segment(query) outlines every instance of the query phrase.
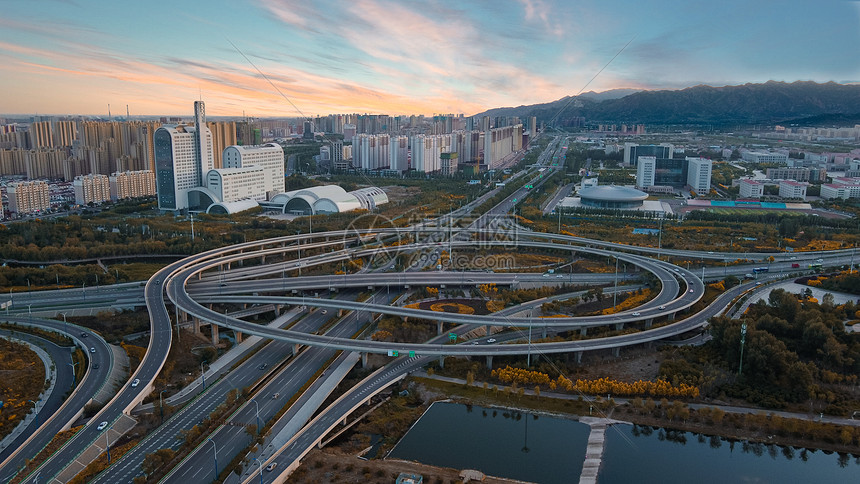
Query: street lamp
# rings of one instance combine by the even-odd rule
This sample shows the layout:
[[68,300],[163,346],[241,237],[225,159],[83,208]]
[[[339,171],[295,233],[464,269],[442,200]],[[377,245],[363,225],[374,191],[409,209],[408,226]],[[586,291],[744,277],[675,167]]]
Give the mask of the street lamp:
[[106,447],[108,462],[109,464],[111,461],[110,453],[109,440],[109,431],[112,427],[108,427],[105,431]]
[[208,362],[206,360],[202,360],[204,361],[201,361],[201,368],[202,386],[202,390],[206,391],[205,390],[205,377],[204,364]]
[[76,380],[76,372],[75,368],[78,364],[78,362],[73,362],[71,363],[66,363],[70,366],[72,366],[73,376],[71,383],[71,388],[74,388]]
[[213,454],[214,458],[215,478],[217,479],[218,475],[217,456],[217,446],[214,441],[214,440],[210,438],[206,439],[213,444],[213,448],[214,450]]
[[64,321],[64,330],[68,336],[68,330],[67,326],[66,313],[61,313],[63,317]]
[[164,415],[163,408],[163,393],[167,392],[165,391],[167,390],[162,390],[159,394],[160,405],[161,417],[161,421],[163,425],[163,419]]
[[263,477],[262,470],[263,472],[262,464],[257,458],[253,458],[253,460],[257,462],[259,466],[259,470],[260,482],[262,484],[263,482]]
[[37,422],[38,420],[38,415],[37,410],[36,412],[38,406],[36,402],[32,400],[28,400],[29,402],[34,404],[34,420],[35,428],[38,428]]
[[259,434],[261,429],[260,428],[259,409],[259,405],[256,399],[255,399],[251,402],[255,403],[256,409],[257,432]]

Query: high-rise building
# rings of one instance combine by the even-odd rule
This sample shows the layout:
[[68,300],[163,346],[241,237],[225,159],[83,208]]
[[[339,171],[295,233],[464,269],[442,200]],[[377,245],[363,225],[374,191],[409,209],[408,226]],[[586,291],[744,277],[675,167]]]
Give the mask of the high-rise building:
[[98,204],[111,200],[110,185],[109,177],[101,174],[89,174],[76,177],[73,182],[73,186],[75,197],[75,203],[78,205],[87,205],[91,203]]
[[655,185],[656,177],[656,169],[657,159],[652,156],[640,156],[638,159],[636,179],[636,185],[640,188],[647,188]]
[[395,136],[390,139],[389,145],[390,149],[389,161],[390,161],[390,169],[403,172],[408,170],[409,152],[408,148],[409,144],[409,140],[407,136]]
[[484,136],[484,158],[483,165],[489,169],[494,169],[498,166],[509,160],[512,154],[522,149],[522,124],[516,124],[516,125],[497,128],[487,131]]
[[244,146],[236,145],[227,147],[223,153],[223,168],[238,168],[250,166],[257,166],[263,169],[264,177],[264,193],[270,197],[285,191],[285,179],[284,152],[282,147],[275,143],[268,143],[263,145],[251,146]]
[[230,121],[228,122],[207,122],[207,126],[212,134],[213,154],[214,159],[213,162],[214,168],[220,168],[224,166],[222,160],[222,154],[227,147],[233,145],[237,145],[237,131],[235,122]]
[[157,130],[154,136],[158,205],[160,210],[183,210],[189,207],[188,193],[191,189],[203,186],[205,176],[213,167],[214,159],[211,133],[205,123],[205,109],[202,101],[195,101],[195,126],[163,126]]
[[673,158],[674,152],[674,145],[666,143],[658,145],[639,145],[635,143],[625,143],[625,148],[623,161],[625,165],[632,166],[636,166],[638,157],[643,156],[651,156],[659,159]]
[[[247,165],[240,167],[232,167],[210,170],[207,175],[207,188],[217,197],[218,201],[226,203],[249,199],[258,200],[266,200],[266,171],[261,165]],[[283,181],[281,190],[283,193]]]
[[143,170],[141,171],[131,171],[119,172],[112,174],[109,178],[111,200],[115,201],[130,198],[135,198],[156,195],[155,173],[149,170]]
[[458,167],[458,152],[443,152],[440,156],[440,168],[442,176],[452,176],[457,173]]
[[50,208],[50,194],[48,184],[44,181],[29,181],[9,184],[7,188],[7,195],[10,212],[19,214],[39,212]]
[[342,141],[338,140],[331,143],[331,151],[330,155],[331,161],[331,168],[334,170],[343,170],[348,169],[348,163],[345,162],[344,153],[344,146]]
[[704,195],[709,193],[711,184],[712,165],[712,161],[708,159],[692,157],[687,157],[686,160],[688,165],[687,172],[687,184],[699,195]]

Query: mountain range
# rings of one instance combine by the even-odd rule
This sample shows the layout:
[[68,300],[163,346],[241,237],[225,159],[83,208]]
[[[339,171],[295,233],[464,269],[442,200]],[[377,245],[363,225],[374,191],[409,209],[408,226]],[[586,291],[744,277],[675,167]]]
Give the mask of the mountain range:
[[620,89],[598,93],[591,92],[582,94],[572,99],[568,96],[552,102],[533,105],[492,109],[476,116],[536,116],[539,122],[546,122],[561,126],[569,126],[582,116],[588,123],[667,124],[758,124],[799,122],[808,121],[812,124],[826,124],[833,118],[849,123],[860,118],[860,85],[803,81],[789,83],[774,81],[764,83],[717,87],[703,85],[677,90],[662,90],[640,91],[629,89]]

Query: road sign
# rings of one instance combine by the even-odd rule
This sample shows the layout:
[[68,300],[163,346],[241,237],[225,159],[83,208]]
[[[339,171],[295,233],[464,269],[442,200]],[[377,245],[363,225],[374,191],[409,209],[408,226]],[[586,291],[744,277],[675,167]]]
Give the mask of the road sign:
[[409,351],[409,357],[411,358],[416,356],[415,351]]
[[393,357],[398,357],[399,355],[399,351],[397,350],[388,350],[388,356]]
[[456,341],[458,337],[456,333],[451,332],[448,336],[450,341]]

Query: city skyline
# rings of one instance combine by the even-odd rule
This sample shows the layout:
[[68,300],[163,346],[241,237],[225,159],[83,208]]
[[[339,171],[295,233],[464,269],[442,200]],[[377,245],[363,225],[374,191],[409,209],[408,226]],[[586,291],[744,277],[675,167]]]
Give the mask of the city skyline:
[[106,114],[108,105],[123,115],[127,104],[132,115],[187,115],[188,99],[204,99],[212,116],[307,116],[346,112],[404,114],[463,113],[469,115],[497,107],[546,102],[577,93],[632,38],[630,45],[584,90],[602,91],[615,88],[672,89],[701,84],[726,85],[750,82],[810,80],[850,83],[860,81],[860,63],[856,56],[860,3],[836,1],[815,4],[797,1],[782,2],[778,10],[765,3],[726,2],[694,5],[670,1],[644,5],[634,2],[576,2],[525,0],[497,4],[485,1],[408,3],[373,0],[347,3],[268,0],[241,2],[212,1],[195,9],[187,5],[160,1],[130,5],[92,0],[46,0],[30,2],[2,1],[4,15],[0,22],[0,69],[5,89],[0,114]]

